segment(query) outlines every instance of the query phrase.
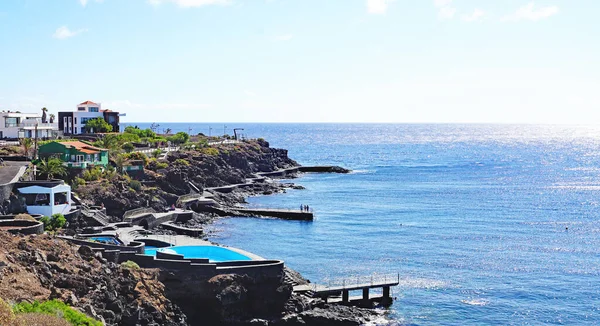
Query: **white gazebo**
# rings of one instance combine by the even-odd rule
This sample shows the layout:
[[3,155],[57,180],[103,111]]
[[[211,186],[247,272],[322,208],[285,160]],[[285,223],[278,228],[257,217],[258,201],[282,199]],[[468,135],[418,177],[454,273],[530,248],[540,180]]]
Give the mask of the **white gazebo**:
[[40,214],[46,216],[51,216],[55,214],[61,214],[65,215],[71,211],[71,204],[70,200],[71,196],[71,187],[68,185],[60,184],[53,187],[45,187],[37,185],[28,186],[17,189],[25,198],[28,214]]

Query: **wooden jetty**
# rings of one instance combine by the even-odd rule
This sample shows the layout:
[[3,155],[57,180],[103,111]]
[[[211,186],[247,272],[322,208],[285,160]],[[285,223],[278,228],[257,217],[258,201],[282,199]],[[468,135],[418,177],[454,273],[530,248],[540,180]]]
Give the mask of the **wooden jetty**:
[[[313,297],[318,297],[329,303],[333,303],[366,307],[372,307],[374,303],[385,305],[391,305],[392,301],[391,292],[391,287],[399,285],[399,273],[392,275],[375,275],[368,277],[349,278],[341,281],[334,285],[307,284],[294,286],[294,292],[302,294],[307,294]],[[382,294],[371,294],[370,289],[382,288]],[[362,291],[362,296],[350,296],[350,291]]]

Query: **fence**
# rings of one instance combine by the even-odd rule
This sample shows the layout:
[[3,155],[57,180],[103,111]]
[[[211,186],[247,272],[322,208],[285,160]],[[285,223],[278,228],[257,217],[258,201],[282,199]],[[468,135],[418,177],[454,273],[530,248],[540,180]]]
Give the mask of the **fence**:
[[369,276],[354,276],[341,279],[331,279],[324,282],[327,284],[320,284],[312,283],[312,289],[314,292],[325,291],[329,290],[330,288],[351,289],[368,287],[369,286],[375,287],[379,285],[395,284],[399,284],[400,279],[399,277],[399,273],[393,274],[377,274],[375,273]]

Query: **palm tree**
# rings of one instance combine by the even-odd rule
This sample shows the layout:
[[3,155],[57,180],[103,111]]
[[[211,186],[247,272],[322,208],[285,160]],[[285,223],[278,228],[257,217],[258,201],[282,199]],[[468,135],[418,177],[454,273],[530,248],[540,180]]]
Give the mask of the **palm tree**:
[[55,117],[56,117],[55,114],[51,114],[49,115],[50,123],[54,123]]
[[168,135],[173,131],[169,128],[168,127],[165,131],[165,134]]
[[123,172],[123,168],[125,164],[127,161],[126,157],[122,154],[119,154],[115,156],[113,160],[116,166],[118,172],[121,173]]
[[23,148],[23,150],[25,157],[29,157],[29,152],[33,144],[31,138],[22,138],[21,140],[20,138],[20,143]]
[[42,123],[47,123],[47,113],[48,109],[45,107],[43,107],[42,110],[43,114],[42,112]]
[[67,169],[61,160],[57,158],[50,158],[45,160],[41,160],[37,165],[37,173],[42,176],[46,176],[47,180],[53,179],[56,176],[65,176],[67,173]]

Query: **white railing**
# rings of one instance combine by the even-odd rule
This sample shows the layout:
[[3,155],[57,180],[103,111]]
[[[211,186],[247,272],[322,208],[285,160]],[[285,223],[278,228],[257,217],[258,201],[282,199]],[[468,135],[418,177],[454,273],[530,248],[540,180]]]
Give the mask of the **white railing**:
[[330,279],[323,282],[325,284],[320,284],[312,283],[312,288],[313,292],[326,291],[331,288],[340,288],[344,289],[349,288],[357,288],[369,286],[373,286],[384,285],[388,284],[399,283],[400,279],[399,277],[399,273],[393,274],[377,274],[375,273],[369,276],[353,276],[341,279]]
[[39,128],[58,128],[58,124],[44,123],[29,122],[25,122],[23,123],[16,124],[16,126],[22,128],[27,127],[31,127],[33,128],[37,126]]

